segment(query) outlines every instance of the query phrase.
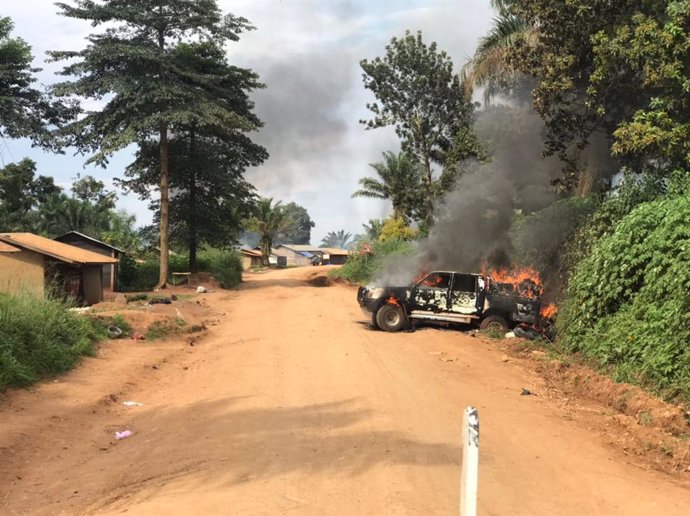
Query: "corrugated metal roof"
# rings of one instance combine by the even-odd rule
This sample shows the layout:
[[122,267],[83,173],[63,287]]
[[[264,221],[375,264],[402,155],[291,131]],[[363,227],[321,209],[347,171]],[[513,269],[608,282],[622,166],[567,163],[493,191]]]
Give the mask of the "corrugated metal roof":
[[315,252],[323,252],[320,248],[309,245],[291,244],[281,244],[276,247],[284,247],[293,251],[297,252],[301,252],[305,251],[314,253]]
[[262,257],[262,253],[261,252],[247,249],[241,249],[240,252],[251,256]]
[[83,264],[110,264],[119,263],[116,259],[106,256],[74,246],[43,237],[30,233],[0,233],[0,241],[18,247],[23,248],[49,256],[68,263]]
[[0,242],[0,253],[8,253],[19,252],[22,250],[18,248],[2,242]]
[[330,255],[336,255],[345,256],[349,255],[349,251],[343,249],[333,248],[321,248],[322,250]]
[[76,235],[81,237],[92,242],[117,251],[123,254],[126,252],[121,249],[101,241],[82,233],[75,231],[71,231],[54,239],[61,242],[64,237],[71,235]]
[[305,252],[322,254],[325,253],[331,255],[342,255],[346,256],[350,253],[346,250],[335,248],[327,248],[317,247],[309,245],[286,244],[282,244],[276,247],[284,247],[298,253]]

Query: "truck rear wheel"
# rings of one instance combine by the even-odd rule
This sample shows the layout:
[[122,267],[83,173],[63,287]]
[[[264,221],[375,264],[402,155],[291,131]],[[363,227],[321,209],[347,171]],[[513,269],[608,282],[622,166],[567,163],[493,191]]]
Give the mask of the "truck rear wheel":
[[491,315],[482,320],[480,324],[480,329],[482,330],[507,332],[509,328],[507,321],[503,317],[496,315]]
[[376,317],[375,317],[377,326],[383,331],[392,332],[401,331],[407,323],[407,318],[402,308],[397,305],[387,303],[382,305],[376,313]]

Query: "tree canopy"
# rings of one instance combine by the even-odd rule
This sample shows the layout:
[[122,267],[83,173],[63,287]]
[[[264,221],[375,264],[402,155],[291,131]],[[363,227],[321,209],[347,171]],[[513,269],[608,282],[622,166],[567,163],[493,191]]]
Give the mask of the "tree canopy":
[[403,152],[396,154],[389,151],[383,153],[383,161],[368,165],[377,173],[379,179],[368,177],[364,177],[359,180],[361,188],[352,194],[352,197],[364,197],[388,200],[392,203],[393,211],[393,217],[397,218],[402,217],[409,219],[417,218],[418,213],[424,213],[424,200],[422,194],[422,179],[423,171],[418,161],[411,154]]
[[33,86],[36,81],[35,75],[41,69],[32,67],[31,63],[33,58],[30,46],[22,38],[12,38],[13,22],[9,17],[0,17],[0,138],[30,138],[36,144],[46,148],[54,148],[54,141],[50,133],[51,129],[61,125],[75,116],[77,109],[73,103],[62,103],[53,101],[48,95]]
[[293,202],[284,205],[283,209],[292,223],[275,237],[275,244],[291,244],[306,245],[310,244],[311,238],[311,230],[315,225],[308,212],[305,208]]
[[194,125],[199,128],[228,126],[252,131],[257,122],[235,111],[219,92],[227,78],[213,69],[200,71],[197,60],[202,51],[198,47],[189,53],[189,43],[203,45],[209,53],[217,52],[226,42],[237,40],[241,32],[251,28],[246,19],[220,13],[216,0],[143,0],[136,2],[125,0],[109,0],[99,3],[88,0],[75,0],[72,4],[58,3],[62,15],[91,22],[94,27],[103,26],[103,32],[88,36],[88,46],[80,51],[52,51],[51,55],[55,61],[70,60],[60,74],[72,78],[54,86],[54,92],[62,97],[74,96],[98,100],[108,99],[100,109],[88,112],[81,118],[68,126],[63,133],[68,143],[92,155],[88,161],[104,164],[111,154],[131,144],[156,139],[160,155],[160,243],[161,253],[159,287],[165,287],[168,275],[169,223],[169,176],[168,135],[172,125]]
[[322,240],[320,247],[329,248],[346,249],[353,243],[353,239],[352,234],[343,230],[336,231],[330,231]]
[[274,238],[280,233],[288,231],[293,222],[280,201],[274,202],[274,198],[260,198],[256,203],[252,212],[252,216],[246,221],[246,227],[260,236],[259,244],[262,254],[263,264],[268,265]]
[[421,32],[414,34],[407,31],[402,38],[393,38],[386,48],[385,56],[369,60],[365,59],[360,62],[365,88],[370,89],[378,101],[366,105],[372,113],[374,118],[360,121],[369,129],[393,126],[401,142],[403,150],[412,153],[423,166],[424,174],[423,178],[427,224],[433,222],[434,177],[432,165],[435,156],[442,155],[449,151],[455,143],[458,131],[469,127],[472,120],[473,105],[462,84],[459,75],[454,73],[452,60],[445,51],[438,51],[435,41],[428,45],[423,41]]

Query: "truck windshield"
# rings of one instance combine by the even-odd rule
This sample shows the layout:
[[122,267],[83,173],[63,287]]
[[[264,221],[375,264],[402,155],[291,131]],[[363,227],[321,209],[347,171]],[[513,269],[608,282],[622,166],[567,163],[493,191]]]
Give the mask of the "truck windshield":
[[427,276],[417,283],[417,287],[425,288],[429,288],[448,289],[450,282],[451,275],[448,273],[432,273]]

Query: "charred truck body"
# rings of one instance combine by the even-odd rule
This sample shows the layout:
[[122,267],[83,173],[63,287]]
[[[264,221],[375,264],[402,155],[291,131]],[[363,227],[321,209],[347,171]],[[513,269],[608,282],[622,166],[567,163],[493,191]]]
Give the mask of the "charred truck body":
[[402,330],[413,321],[427,321],[449,323],[477,324],[483,329],[493,329],[505,331],[520,323],[534,325],[538,323],[541,304],[539,299],[540,287],[536,284],[523,284],[517,288],[511,284],[498,283],[484,275],[442,271],[429,273],[421,280],[411,286],[403,287],[378,287],[374,286],[360,287],[357,296],[358,301],[363,310],[371,316],[372,323],[381,329],[390,332]]

